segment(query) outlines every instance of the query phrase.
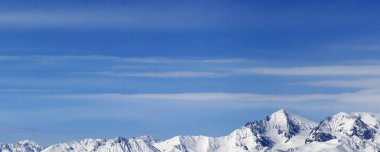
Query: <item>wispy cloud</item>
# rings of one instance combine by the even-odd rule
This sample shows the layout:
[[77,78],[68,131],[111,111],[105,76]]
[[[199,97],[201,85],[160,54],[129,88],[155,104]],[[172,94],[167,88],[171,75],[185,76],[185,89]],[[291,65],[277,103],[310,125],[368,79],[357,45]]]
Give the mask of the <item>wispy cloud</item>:
[[17,60],[21,58],[22,57],[16,56],[0,56],[0,61],[6,61],[13,60]]
[[[0,60],[9,61],[18,61],[10,63],[10,66],[14,65],[15,67],[22,68],[19,63],[27,64],[29,69],[40,69],[41,66],[48,68],[54,67],[55,69],[60,68],[62,73],[69,74],[85,74],[86,76],[95,75],[113,76],[122,77],[131,77],[154,78],[207,78],[225,76],[227,72],[230,75],[234,75],[233,68],[243,66],[251,65],[259,62],[254,60],[241,58],[179,58],[157,57],[131,57],[109,56],[99,55],[77,56],[55,56],[34,55],[30,56],[0,56]],[[51,71],[44,71],[47,73],[51,73]],[[98,66],[92,66],[94,65],[100,65]],[[55,71],[59,73],[59,70]]]
[[187,103],[190,102],[208,103],[207,102],[219,103],[224,103],[228,102],[228,105],[237,105],[242,104],[246,106],[253,106],[256,104],[260,104],[287,103],[296,103],[324,101],[337,102],[360,103],[380,103],[380,89],[367,89],[355,92],[349,92],[325,94],[321,93],[309,94],[266,94],[244,93],[226,93],[220,92],[198,93],[180,93],[158,94],[121,94],[117,93],[95,94],[80,94],[60,95],[60,97],[70,99],[76,99],[90,101],[115,101],[119,102],[138,101],[150,101],[154,102],[163,101],[175,101]]
[[3,132],[18,133],[43,133],[43,131],[35,128],[23,128],[11,126],[8,126],[0,125],[0,132],[5,133]]
[[317,66],[295,67],[283,67],[279,68],[273,67],[263,67],[253,68],[239,69],[238,72],[244,74],[258,74],[268,75],[291,76],[339,76],[343,75],[354,76],[356,75],[361,76],[380,76],[380,66],[378,65],[356,65],[358,66],[352,65],[354,66]]
[[64,55],[66,56],[57,56],[37,55],[32,55],[28,56],[0,56],[0,60],[22,60],[26,61],[30,60],[37,61],[45,61],[47,60],[60,62],[58,61],[66,61],[71,60],[76,61],[87,60],[110,61],[120,62],[143,63],[150,63],[154,64],[158,63],[163,64],[188,63],[200,63],[219,64],[223,64],[254,63],[258,63],[259,61],[249,59],[241,58],[179,58],[157,57],[130,57],[112,56],[98,55],[76,56]]
[[12,88],[8,88],[6,89],[0,89],[0,93],[47,93],[60,92],[56,90],[44,90],[28,89],[18,89]]
[[[108,56],[99,55],[79,56],[51,56],[36,55],[32,56],[0,56],[0,61],[19,60],[17,61],[28,63],[29,67],[31,67],[35,64],[35,66],[41,66],[40,63],[46,64],[57,63],[65,64],[68,66],[99,63],[103,66],[97,67],[91,67],[91,71],[84,72],[82,73],[101,75],[113,76],[136,77],[165,78],[177,78],[181,77],[186,78],[190,78],[228,76],[253,75],[264,75],[287,76],[380,76],[380,64],[369,64],[365,65],[361,64],[352,64],[351,62],[347,65],[311,66],[281,67],[259,66],[265,64],[264,62],[242,58],[177,58],[155,57],[130,57]],[[67,71],[70,73],[81,73],[77,71]],[[145,69],[145,71],[141,71],[141,69]]]
[[332,49],[346,50],[363,51],[380,51],[380,46],[376,44],[369,44],[365,45],[361,44],[363,45],[336,45],[332,46]]
[[304,83],[304,84],[312,86],[317,86],[332,87],[351,88],[359,88],[363,89],[374,88],[380,88],[380,78],[366,78],[364,79],[345,80],[332,80],[316,81]]
[[[0,15],[0,27],[25,28],[57,27],[87,27],[85,28],[94,27],[107,28],[138,29],[176,29],[197,28],[218,27],[218,23],[224,20],[226,13],[211,11],[207,9],[198,10],[198,11],[190,13],[193,8],[186,5],[177,5],[176,7],[164,9],[160,9],[151,6],[161,5],[160,3],[147,5],[144,2],[144,6],[138,5],[126,5],[123,7],[108,7],[104,6],[96,9],[84,8],[75,8],[54,10],[47,11],[42,9],[40,10],[26,10],[6,12],[2,11]],[[235,23],[229,23],[235,26],[241,26],[245,24],[240,25]],[[220,24],[219,27],[223,27]]]
[[215,77],[220,75],[218,73],[210,72],[205,72],[187,71],[171,71],[169,72],[148,72],[138,73],[120,72],[98,72],[95,74],[110,76],[129,77],[138,77],[157,78],[198,78],[203,77],[201,78],[210,77]]
[[[130,28],[151,28],[155,29],[178,28],[187,28],[196,27],[203,24],[200,22],[188,22],[184,19],[180,19],[175,21],[168,20],[167,18],[161,16],[167,16],[167,14],[155,15],[155,17],[151,17],[149,14],[143,13],[138,14],[139,18],[132,12],[122,11],[118,12],[112,11],[99,10],[97,11],[89,11],[85,12],[81,11],[72,12],[74,11],[62,12],[48,12],[50,13],[33,11],[23,12],[12,12],[4,13],[0,14],[0,27],[12,27],[25,28],[48,27],[107,27]],[[186,16],[190,18],[192,16]]]

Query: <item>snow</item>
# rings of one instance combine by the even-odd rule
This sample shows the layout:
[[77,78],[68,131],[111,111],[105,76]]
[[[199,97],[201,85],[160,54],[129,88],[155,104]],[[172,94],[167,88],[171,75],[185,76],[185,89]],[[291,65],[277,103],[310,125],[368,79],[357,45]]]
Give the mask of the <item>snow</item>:
[[103,152],[122,152],[126,151],[133,152],[159,152],[159,150],[152,145],[157,141],[153,139],[145,136],[144,137],[138,138],[139,137],[135,138],[128,139],[120,137],[113,139],[108,140],[102,139],[86,139],[78,142],[74,142],[52,145],[42,151],[43,152],[88,152],[92,151]]
[[30,140],[22,140],[14,144],[0,144],[0,152],[39,152],[43,150],[45,148],[39,145],[35,142]]
[[121,137],[113,139],[88,139],[52,145],[45,148],[30,140],[22,140],[15,144],[0,144],[0,152],[264,152],[268,151],[321,152],[336,152],[340,151],[353,152],[373,152],[380,151],[380,119],[379,114],[360,112],[350,114],[341,112],[322,121],[318,124],[296,115],[290,113],[284,109],[280,109],[262,120],[250,122],[225,136],[218,137],[196,136],[176,136],[166,140],[160,141],[149,136],[134,137],[129,139]]
[[266,135],[271,138],[274,142],[279,143],[286,143],[291,138],[301,132],[305,130],[309,130],[309,131],[314,128],[317,124],[316,123],[296,115],[294,115],[290,113],[283,109],[281,109],[276,112],[269,116],[268,116],[266,121],[264,121],[264,124],[267,131]]
[[[312,144],[317,143],[316,145],[319,145],[327,143],[331,140],[333,141],[337,140],[340,141],[336,143],[336,149],[343,151],[355,152],[356,151],[380,151],[380,145],[378,141],[379,136],[379,118],[375,114],[367,113],[355,113],[349,114],[341,112],[321,122],[319,126],[313,130],[307,140],[311,142]],[[328,135],[334,137],[324,143],[322,143],[319,140],[321,135],[325,136]],[[305,147],[308,147],[307,143]]]

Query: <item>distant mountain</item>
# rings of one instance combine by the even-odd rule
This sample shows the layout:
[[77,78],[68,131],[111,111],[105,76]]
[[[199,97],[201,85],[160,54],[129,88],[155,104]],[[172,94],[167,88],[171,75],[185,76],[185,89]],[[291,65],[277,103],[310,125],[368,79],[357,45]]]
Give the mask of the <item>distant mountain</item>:
[[380,152],[380,119],[379,115],[368,113],[355,113],[351,114],[343,113],[339,113],[335,115],[328,118],[320,123],[317,127],[313,129],[308,137],[305,142],[306,143],[304,147],[300,148],[305,150],[310,149],[316,149],[316,147],[335,149],[337,151],[348,151],[352,152],[356,151],[371,152]]
[[328,118],[322,121],[318,124],[296,115],[294,115],[285,110],[281,109],[266,117],[265,119],[248,123],[226,136],[218,137],[196,136],[177,136],[164,141],[160,141],[148,136],[137,137],[128,139],[120,137],[113,139],[87,139],[77,142],[62,143],[53,145],[45,148],[31,141],[26,140],[13,144],[7,144],[1,145],[0,152],[265,152],[269,151],[288,152],[311,152],[324,151],[371,152],[380,152],[380,115],[369,113],[354,113],[350,114],[344,113],[339,113]]
[[43,150],[45,148],[32,141],[28,140],[22,140],[14,144],[0,144],[0,152],[39,152]]

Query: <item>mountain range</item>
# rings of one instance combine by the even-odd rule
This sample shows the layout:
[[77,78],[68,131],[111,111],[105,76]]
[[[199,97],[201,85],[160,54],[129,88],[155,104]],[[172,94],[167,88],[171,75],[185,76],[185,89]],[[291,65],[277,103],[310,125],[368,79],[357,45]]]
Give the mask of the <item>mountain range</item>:
[[45,147],[29,140],[24,140],[20,141],[15,144],[0,144],[0,152],[273,152],[320,152],[325,151],[332,152],[339,151],[350,152],[380,152],[380,115],[372,113],[359,112],[350,114],[341,112],[327,118],[319,123],[314,122],[299,116],[293,114],[283,109],[281,109],[261,120],[249,122],[225,136],[218,137],[196,136],[176,136],[166,140],[158,140],[149,136],[145,136],[130,138],[119,137],[114,139],[87,139],[65,143],[60,143]]

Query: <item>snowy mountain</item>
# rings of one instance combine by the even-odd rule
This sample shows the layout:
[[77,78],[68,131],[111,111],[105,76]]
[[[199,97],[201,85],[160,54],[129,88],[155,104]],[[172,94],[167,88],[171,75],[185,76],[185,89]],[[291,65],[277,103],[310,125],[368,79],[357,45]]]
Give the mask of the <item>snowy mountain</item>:
[[178,136],[162,141],[153,138],[148,136],[137,137],[128,139],[120,137],[113,139],[87,139],[77,142],[73,142],[57,144],[44,148],[33,142],[25,140],[21,141],[16,144],[9,144],[1,145],[0,152],[215,152],[240,152],[283,151],[292,152],[299,151],[303,152],[332,151],[343,151],[352,152],[356,151],[369,152],[380,152],[380,115],[369,113],[354,113],[350,114],[344,113],[339,113],[324,120],[318,124],[296,115],[294,115],[285,110],[281,109],[266,117],[265,119],[248,123],[226,136],[218,137],[196,136]]
[[39,152],[43,150],[45,148],[32,141],[28,140],[22,140],[14,144],[0,144],[0,152]]
[[137,137],[129,139],[119,137],[115,139],[106,140],[104,139],[87,139],[77,142],[73,142],[53,145],[48,147],[41,152],[99,152],[126,152],[124,151],[133,152],[159,152],[161,151],[152,145],[157,142],[156,140],[151,137],[147,136],[143,136],[141,137]]
[[348,114],[342,112],[328,118],[320,123],[316,128],[312,130],[308,138],[306,139],[304,149],[313,145],[317,147],[326,147],[325,144],[330,144],[331,150],[340,151],[345,151],[354,152],[358,151],[369,152],[380,152],[380,133],[379,135],[380,129],[380,117],[377,115],[369,113],[358,113]]

